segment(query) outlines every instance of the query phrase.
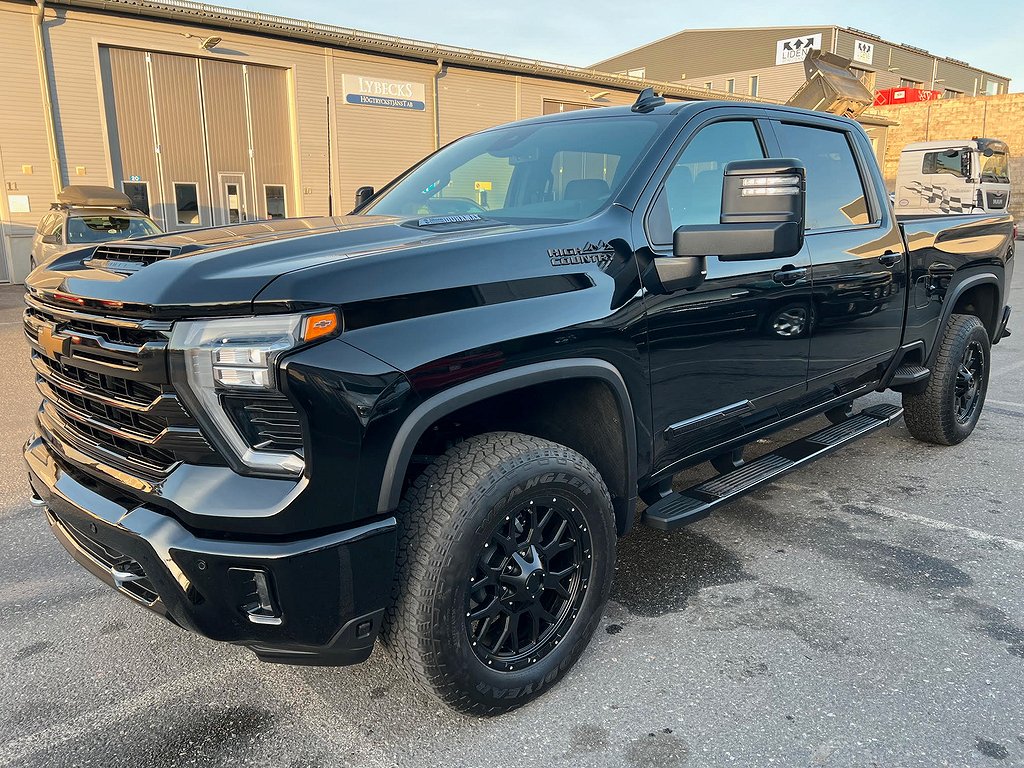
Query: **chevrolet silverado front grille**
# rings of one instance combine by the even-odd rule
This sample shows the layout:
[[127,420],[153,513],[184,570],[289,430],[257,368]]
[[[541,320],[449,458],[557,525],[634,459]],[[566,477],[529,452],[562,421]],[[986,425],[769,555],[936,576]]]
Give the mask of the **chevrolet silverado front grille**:
[[209,463],[218,459],[192,416],[187,412],[169,384],[166,357],[168,323],[101,316],[52,306],[30,296],[24,318],[26,335],[32,350],[32,362],[43,403],[38,416],[43,438],[63,457],[90,470],[104,471],[116,480],[123,479],[122,472],[152,482],[166,476],[178,462]]

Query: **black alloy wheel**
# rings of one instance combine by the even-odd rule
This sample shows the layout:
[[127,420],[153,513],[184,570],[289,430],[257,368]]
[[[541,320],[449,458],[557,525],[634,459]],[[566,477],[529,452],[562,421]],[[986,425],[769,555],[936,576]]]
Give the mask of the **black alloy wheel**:
[[457,710],[477,715],[494,715],[523,705],[557,683],[579,658],[599,624],[614,575],[616,539],[615,515],[609,491],[596,467],[579,452],[549,440],[513,432],[493,432],[466,438],[436,458],[408,489],[397,512],[398,540],[394,602],[386,615],[381,638],[394,659],[416,684]]
[[985,351],[981,343],[975,340],[970,343],[965,349],[956,374],[956,380],[954,389],[955,407],[955,415],[958,423],[965,424],[971,421],[981,399],[986,370],[986,356]]
[[910,433],[919,440],[942,445],[955,445],[967,438],[976,426],[983,410],[991,368],[989,331],[976,315],[952,315],[929,365],[930,375],[926,381],[903,389],[904,420]]
[[490,666],[510,671],[537,663],[555,649],[567,632],[580,609],[590,577],[592,556],[590,532],[580,512],[565,499],[545,495],[526,502],[518,509],[504,517],[480,551],[466,597],[466,629],[471,645],[479,659]]

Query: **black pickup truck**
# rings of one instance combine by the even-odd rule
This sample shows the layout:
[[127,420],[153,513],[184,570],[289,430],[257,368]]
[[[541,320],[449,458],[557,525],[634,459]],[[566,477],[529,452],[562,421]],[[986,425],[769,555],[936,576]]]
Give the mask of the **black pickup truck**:
[[[96,246],[63,255],[30,274],[24,323],[41,398],[36,433],[24,448],[33,495],[57,538],[79,563],[124,595],[190,631],[250,648],[262,660],[298,664],[351,664],[367,659],[378,636],[411,678],[455,708],[486,715],[521,705],[558,680],[579,657],[598,623],[611,586],[617,541],[638,521],[668,532],[700,519],[715,507],[900,418],[923,441],[953,445],[971,434],[984,404],[992,346],[1006,334],[1014,224],[1005,214],[896,220],[866,134],[851,120],[783,107],[710,102],[674,103],[644,92],[635,105],[544,116],[473,134],[443,148],[379,191],[361,188],[353,215],[251,223]],[[834,425],[744,463],[743,446],[821,413]],[[718,476],[682,492],[671,490],[675,472],[709,460]],[[861,395],[888,389],[902,392],[903,406],[851,407]]]

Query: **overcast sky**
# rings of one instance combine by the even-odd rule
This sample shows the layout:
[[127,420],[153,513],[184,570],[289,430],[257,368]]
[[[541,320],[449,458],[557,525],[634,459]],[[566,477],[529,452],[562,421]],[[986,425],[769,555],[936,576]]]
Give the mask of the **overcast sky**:
[[1012,79],[1011,91],[1024,91],[1024,61],[1022,39],[1024,32],[1024,4],[1019,0],[990,4],[948,0],[888,0],[829,0],[813,3],[802,0],[730,0],[726,2],[673,2],[669,0],[476,0],[365,0],[361,2],[324,0],[210,0],[225,5],[388,34],[582,66],[588,65],[684,28],[705,28],[815,24],[857,27],[894,42],[905,42],[941,56],[949,56]]

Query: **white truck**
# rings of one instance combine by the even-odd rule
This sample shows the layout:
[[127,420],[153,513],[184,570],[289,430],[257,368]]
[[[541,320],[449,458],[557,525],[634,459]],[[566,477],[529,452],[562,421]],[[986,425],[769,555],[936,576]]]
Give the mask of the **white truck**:
[[918,214],[927,215],[996,212],[1003,212],[1008,208],[1010,193],[1009,164],[1009,151],[1005,142],[997,139],[976,137],[969,140],[953,140],[910,143],[902,150],[898,167],[893,204],[899,216]]

